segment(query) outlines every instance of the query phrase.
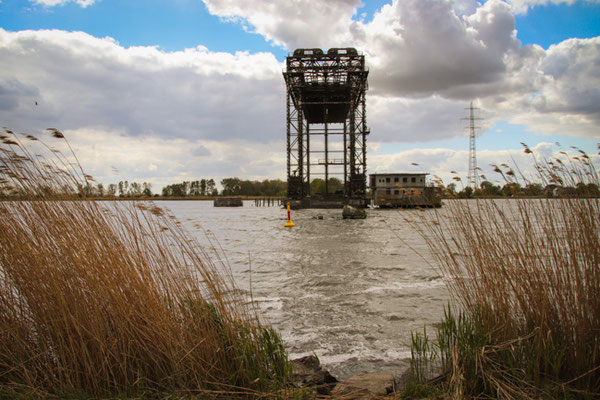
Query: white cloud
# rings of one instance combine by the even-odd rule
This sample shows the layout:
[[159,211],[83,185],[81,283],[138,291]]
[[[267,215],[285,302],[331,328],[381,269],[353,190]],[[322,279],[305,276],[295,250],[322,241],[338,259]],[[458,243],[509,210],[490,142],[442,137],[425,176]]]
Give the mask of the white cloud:
[[[409,0],[395,3],[380,14],[369,24],[363,26],[365,52],[374,65],[372,77],[373,90],[406,96],[427,96],[436,93],[459,98],[461,89],[488,86],[503,79],[507,67],[504,60],[506,54],[517,49],[519,44],[514,36],[514,20],[508,7],[500,2],[490,1],[471,16],[457,16],[450,3],[436,0]],[[398,27],[382,35],[378,33],[390,26]]]
[[292,49],[298,47],[321,47],[325,48],[334,47],[345,47],[338,45],[348,38],[348,28],[352,22],[352,17],[361,4],[360,0],[331,0],[323,1],[305,0],[285,1],[257,0],[249,1],[227,0],[203,0],[210,12],[222,18],[247,24],[252,31],[262,35],[268,40],[278,45]]
[[465,107],[467,103],[459,101],[445,99],[438,96],[417,99],[371,95],[367,97],[367,105],[368,119],[373,135],[371,139],[384,142],[429,142],[462,135],[465,122],[459,119],[466,114]]
[[[287,3],[284,7],[268,6],[266,0],[247,1],[242,3],[231,0],[204,0],[211,13],[248,24],[253,30],[291,50],[297,47],[356,47],[365,54],[370,68],[370,104],[382,107],[384,111],[369,106],[369,115],[391,117],[370,119],[372,127],[390,127],[382,133],[388,139],[393,135],[391,121],[396,121],[396,131],[419,129],[405,120],[420,120],[428,138],[448,137],[454,135],[453,121],[442,119],[474,99],[478,99],[481,107],[493,121],[504,119],[513,121],[535,123],[535,127],[546,133],[558,132],[591,137],[597,137],[598,111],[597,91],[600,87],[595,71],[600,59],[600,51],[596,44],[597,39],[571,39],[551,48],[547,51],[538,46],[525,46],[517,39],[514,12],[528,6],[542,5],[543,1],[514,1],[490,0],[481,5],[473,0],[448,1],[444,0],[397,0],[383,6],[369,22],[351,20],[353,15],[360,10],[360,4],[352,0],[324,2],[301,0]],[[436,133],[433,127],[435,121],[441,122]],[[561,68],[569,72],[556,77]],[[408,98],[425,100],[409,102]],[[431,110],[430,119],[423,116]],[[394,112],[385,112],[398,105]],[[421,108],[434,103],[433,108]],[[442,110],[441,102],[448,107]]]
[[276,5],[266,0],[258,0],[242,2],[231,0],[203,0],[210,12],[219,16],[241,21],[266,38],[291,50],[297,47],[342,47],[353,46],[366,53],[368,62],[372,67],[371,86],[374,91],[381,91],[404,96],[426,96],[452,90],[457,91],[457,87],[501,81],[508,71],[505,59],[510,53],[518,51],[520,43],[516,38],[515,24],[511,6],[501,0],[490,0],[482,6],[471,0],[453,2],[442,0],[397,0],[381,7],[370,22],[353,21],[352,17],[362,4],[357,0],[319,1],[300,0]]
[[547,81],[543,92],[533,100],[533,105],[536,110],[543,113],[553,113],[557,112],[576,113],[588,116],[594,119],[596,123],[600,123],[600,37],[590,39],[570,39],[549,48],[545,57],[541,63],[540,68]]
[[513,122],[527,125],[531,130],[549,133],[557,133],[600,138],[600,133],[597,129],[600,125],[600,76],[599,72],[600,58],[600,37],[589,39],[570,39],[550,47],[545,53],[537,65],[538,83],[535,90],[518,97],[504,105],[508,118]]
[[0,30],[0,121],[13,130],[34,133],[48,127],[56,127],[68,133],[86,169],[102,181],[111,178],[105,169],[112,165],[118,168],[126,179],[147,179],[160,186],[180,178],[238,176],[252,178],[285,177],[285,88],[281,74],[282,66],[271,53],[213,53],[202,47],[169,53],[150,47],[124,48],[110,38],[98,39],[82,32],[46,31],[9,32]]
[[49,7],[56,6],[60,6],[65,5],[65,4],[70,2],[74,2],[84,8],[94,4],[94,3],[99,0],[30,0],[32,3]]
[[0,60],[4,66],[0,75],[0,113],[5,123],[22,130],[39,129],[56,125],[63,129],[102,128],[109,130],[124,130],[129,135],[153,134],[158,136],[228,140],[233,138],[248,139],[258,142],[266,142],[280,139],[284,118],[284,84],[281,75],[282,67],[271,54],[263,53],[251,55],[243,52],[234,54],[210,52],[204,48],[188,49],[180,52],[166,53],[152,47],[134,47],[125,49],[109,38],[99,39],[80,32],[71,33],[60,31],[24,31],[13,33],[0,30]]
[[[64,134],[76,152],[84,170],[95,178],[96,182],[113,183],[124,180],[152,183],[154,192],[159,192],[164,185],[189,180],[212,178],[218,183],[222,178],[237,176],[243,179],[254,179],[259,180],[281,178],[285,175],[285,158],[283,141],[273,144],[258,144],[250,140],[236,140],[226,141],[182,138],[168,138],[151,135],[129,136],[123,131],[112,131],[81,128],[74,130],[65,130]],[[64,141],[42,134],[37,136],[54,148],[58,149],[66,156],[70,156],[70,152]]]

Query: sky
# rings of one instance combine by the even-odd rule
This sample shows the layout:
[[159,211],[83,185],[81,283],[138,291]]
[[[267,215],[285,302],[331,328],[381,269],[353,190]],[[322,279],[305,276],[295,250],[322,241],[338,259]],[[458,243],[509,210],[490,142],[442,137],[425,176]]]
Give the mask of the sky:
[[524,172],[532,162],[520,143],[527,143],[538,157],[552,157],[574,145],[591,154],[597,163],[600,131],[600,0],[293,0],[0,0],[0,125],[15,131],[43,135],[45,127],[63,130],[86,172],[105,184],[126,180],[152,183],[155,192],[167,184],[204,178],[286,179],[284,58],[296,48],[354,47],[364,56],[369,67],[367,173],[426,172],[451,182],[451,170],[467,177],[469,141],[465,118],[471,101],[478,109],[477,160],[483,174],[492,176],[490,164],[517,162]]

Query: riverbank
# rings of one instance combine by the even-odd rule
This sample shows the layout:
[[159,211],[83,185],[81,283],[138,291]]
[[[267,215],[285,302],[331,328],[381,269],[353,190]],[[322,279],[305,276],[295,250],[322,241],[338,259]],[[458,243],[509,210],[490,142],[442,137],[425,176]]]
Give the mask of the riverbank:
[[[1,191],[37,201],[0,202],[0,392],[10,397],[65,398],[152,398],[163,396],[213,398],[295,398],[315,395],[311,390],[289,386],[294,373],[287,359],[314,352],[333,374],[356,382],[354,376],[383,371],[405,371],[398,364],[407,352],[411,357],[411,377],[425,388],[441,371],[440,390],[458,398],[592,398],[600,393],[600,262],[600,202],[591,198],[449,201],[442,210],[369,211],[368,219],[343,220],[338,210],[300,210],[294,213],[296,228],[285,228],[279,208],[219,209],[206,202],[164,202],[102,201],[77,198],[77,188],[86,181],[71,169],[59,172],[39,156],[11,149],[0,151]],[[547,179],[599,178],[592,165],[570,163],[567,170],[552,168]],[[445,307],[450,298],[460,305],[457,312]],[[168,211],[175,204],[179,214]]]

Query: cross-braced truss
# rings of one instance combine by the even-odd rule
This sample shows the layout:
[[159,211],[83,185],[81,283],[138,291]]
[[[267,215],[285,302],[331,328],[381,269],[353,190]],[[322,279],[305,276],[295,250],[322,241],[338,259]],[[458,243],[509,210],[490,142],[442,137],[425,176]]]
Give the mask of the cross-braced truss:
[[[294,200],[300,200],[311,195],[310,183],[311,179],[320,178],[325,182],[325,197],[343,197],[349,199],[366,199],[366,137],[369,133],[366,122],[366,97],[368,71],[365,66],[365,58],[352,48],[332,48],[325,53],[320,49],[298,49],[286,59],[286,70],[283,74],[285,79],[287,91],[287,163],[288,197]],[[343,193],[333,192],[329,189],[330,178],[339,178],[343,183]]]

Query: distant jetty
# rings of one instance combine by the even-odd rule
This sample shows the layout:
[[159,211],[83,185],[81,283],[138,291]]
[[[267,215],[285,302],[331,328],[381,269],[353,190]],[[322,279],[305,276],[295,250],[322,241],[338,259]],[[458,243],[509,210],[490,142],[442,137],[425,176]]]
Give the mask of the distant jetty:
[[239,207],[243,206],[243,202],[241,197],[218,197],[214,199],[214,207]]

